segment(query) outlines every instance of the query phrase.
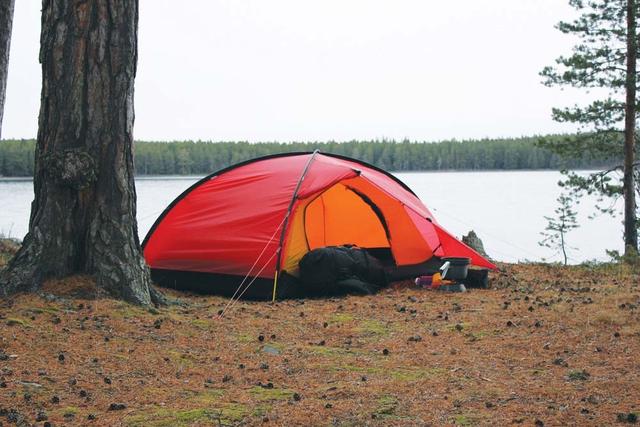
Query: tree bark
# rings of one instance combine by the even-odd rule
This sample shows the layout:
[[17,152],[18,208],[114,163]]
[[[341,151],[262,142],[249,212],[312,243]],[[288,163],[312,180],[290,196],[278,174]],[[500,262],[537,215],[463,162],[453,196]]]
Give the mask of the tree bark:
[[625,206],[624,213],[624,232],[625,254],[629,254],[630,251],[637,252],[638,248],[638,242],[634,174],[635,149],[636,103],[636,88],[637,80],[636,71],[637,51],[638,45],[636,31],[637,27],[636,18],[636,0],[627,0],[627,32],[626,36],[627,50],[626,77],[625,132],[624,155],[624,169],[623,186]]
[[43,280],[52,277],[62,277],[78,273],[94,275],[97,284],[116,297],[138,304],[149,304],[160,296],[151,288],[149,273],[140,250],[136,219],[136,197],[133,174],[134,77],[136,72],[138,8],[138,0],[43,0],[40,60],[42,67],[42,89],[34,177],[35,199],[32,204],[29,231],[20,250],[9,264],[0,281],[0,288],[6,293],[35,290]]
[[0,0],[0,140],[2,135],[2,131],[3,115],[6,96],[6,92],[11,37],[14,8],[14,0]]

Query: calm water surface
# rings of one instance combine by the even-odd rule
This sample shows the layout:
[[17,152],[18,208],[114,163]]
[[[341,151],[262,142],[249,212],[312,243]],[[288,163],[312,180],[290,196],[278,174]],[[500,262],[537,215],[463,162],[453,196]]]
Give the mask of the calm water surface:
[[[540,234],[546,224],[544,217],[553,215],[560,189],[556,186],[561,174],[553,171],[515,171],[511,172],[439,172],[397,173],[396,175],[412,189],[430,209],[441,224],[458,237],[472,229],[482,238],[489,256],[502,261],[535,260],[560,260],[559,255],[548,249],[539,246]],[[622,232],[621,219],[604,216],[588,219],[593,210],[595,199],[586,199],[579,205],[578,218],[581,227],[571,232],[567,238],[569,245],[576,248],[570,251],[572,263],[595,259],[607,260],[605,249],[622,250]],[[199,179],[199,177],[141,177],[136,179],[138,199],[138,217],[140,237],[144,237],[156,218],[173,199]],[[30,206],[33,199],[33,185],[31,180],[15,179],[0,179],[0,234],[22,238],[28,229]]]

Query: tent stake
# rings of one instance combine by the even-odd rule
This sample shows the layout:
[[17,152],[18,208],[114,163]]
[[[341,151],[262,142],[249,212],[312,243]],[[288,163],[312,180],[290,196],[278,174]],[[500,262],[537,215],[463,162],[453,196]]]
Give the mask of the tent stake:
[[275,302],[276,296],[277,285],[278,277],[278,270],[276,269],[274,278],[274,282],[272,298],[272,302]]

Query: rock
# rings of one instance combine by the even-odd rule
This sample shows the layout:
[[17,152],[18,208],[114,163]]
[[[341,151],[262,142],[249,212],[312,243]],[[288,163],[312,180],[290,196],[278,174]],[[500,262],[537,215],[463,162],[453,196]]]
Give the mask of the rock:
[[617,421],[620,422],[625,423],[630,423],[634,424],[637,423],[638,418],[637,414],[633,413],[627,413],[629,414],[623,413],[618,413],[617,416]]
[[25,422],[24,416],[19,412],[15,409],[9,409],[6,415],[7,421],[8,421],[17,425],[26,425]]
[[562,358],[557,358],[553,360],[553,364],[559,366],[568,367],[568,363]]
[[16,381],[16,383],[28,388],[40,388],[43,386],[40,384],[35,382],[21,381]]
[[274,355],[278,355],[280,354],[280,350],[272,346],[268,345],[264,345],[262,349],[263,352],[269,354]]
[[486,253],[483,244],[481,240],[472,229],[466,236],[462,236],[462,242],[464,243],[486,258],[491,259]]
[[121,403],[111,403],[108,409],[110,411],[122,410],[126,409],[127,406],[125,404]]
[[583,369],[583,370],[570,371],[567,376],[569,380],[574,381],[585,381],[589,379],[590,377],[590,373]]

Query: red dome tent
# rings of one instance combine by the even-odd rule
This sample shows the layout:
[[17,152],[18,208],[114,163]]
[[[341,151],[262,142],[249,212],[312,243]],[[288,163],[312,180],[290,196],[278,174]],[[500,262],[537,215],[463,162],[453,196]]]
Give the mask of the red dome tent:
[[287,295],[286,289],[278,289],[278,275],[298,276],[298,261],[309,251],[319,247],[352,244],[370,250],[387,261],[396,278],[437,269],[441,256],[470,257],[472,266],[493,269],[494,265],[442,228],[427,208],[407,186],[391,174],[358,160],[317,152],[311,153],[289,153],[258,158],[229,167],[206,177],[196,183],[174,200],[156,221],[143,242],[144,255],[155,279],[162,285],[185,289],[197,289],[215,293],[232,293],[246,276],[254,282],[246,296],[256,298]]

